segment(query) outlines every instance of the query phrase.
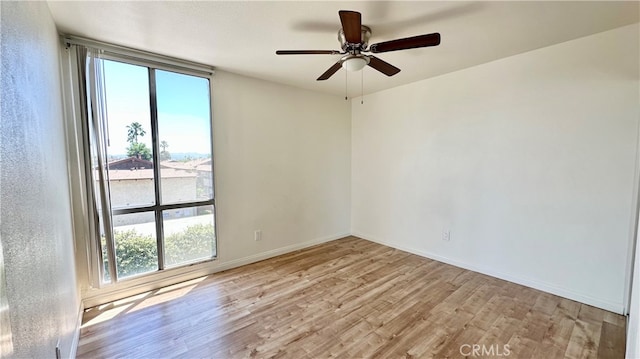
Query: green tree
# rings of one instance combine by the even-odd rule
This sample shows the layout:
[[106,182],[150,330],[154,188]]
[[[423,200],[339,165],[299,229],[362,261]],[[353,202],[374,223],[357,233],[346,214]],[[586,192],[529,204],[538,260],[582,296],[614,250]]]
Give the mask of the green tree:
[[146,160],[151,160],[152,158],[152,154],[150,149],[143,143],[134,143],[136,144],[131,144],[127,149],[127,156],[132,157],[137,157]]

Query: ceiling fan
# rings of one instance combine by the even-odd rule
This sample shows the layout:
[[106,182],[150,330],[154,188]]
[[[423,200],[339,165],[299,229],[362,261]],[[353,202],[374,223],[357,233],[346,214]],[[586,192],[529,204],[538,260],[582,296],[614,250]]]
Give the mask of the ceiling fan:
[[360,71],[367,65],[388,76],[392,76],[398,73],[400,69],[372,55],[363,54],[363,52],[379,53],[423,47],[436,46],[440,44],[440,34],[436,33],[421,35],[376,43],[369,46],[368,42],[372,33],[370,28],[361,24],[361,13],[347,10],[339,10],[339,16],[343,27],[337,32],[342,51],[332,50],[277,50],[276,55],[343,55],[340,60],[323,73],[317,80],[321,81],[329,78],[342,67],[349,71]]

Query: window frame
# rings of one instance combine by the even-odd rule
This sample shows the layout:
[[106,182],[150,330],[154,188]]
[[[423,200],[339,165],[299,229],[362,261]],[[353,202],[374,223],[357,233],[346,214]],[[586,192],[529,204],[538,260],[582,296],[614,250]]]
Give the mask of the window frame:
[[[156,234],[158,267],[156,271],[142,273],[122,278],[110,276],[113,284],[139,277],[194,264],[210,261],[217,259],[217,230],[215,196],[215,184],[212,176],[213,195],[210,199],[197,201],[163,204],[161,199],[162,191],[162,180],[159,156],[160,152],[159,133],[156,72],[158,70],[207,79],[209,86],[209,130],[211,161],[211,169],[214,174],[213,141],[211,78],[196,74],[185,69],[178,71],[175,67],[167,68],[160,68],[156,63],[145,65],[143,61],[132,62],[125,58],[111,54],[105,54],[100,58],[103,60],[114,61],[147,68],[148,74],[148,79],[151,135],[152,143],[153,179],[155,204],[146,206],[135,206],[123,208],[115,208],[111,206],[110,212],[112,217],[119,215],[149,212],[154,212]],[[210,258],[188,262],[166,268],[163,217],[162,212],[166,210],[201,207],[199,206],[213,206],[214,236],[216,240],[216,253]],[[115,258],[115,238],[106,241],[109,246],[108,251],[112,251]],[[111,236],[115,236],[112,220]],[[101,281],[105,274],[101,273]],[[105,269],[100,266],[101,271]]]
[[[163,243],[158,244],[158,270],[139,274],[102,283],[104,267],[101,248],[100,235],[96,238],[94,229],[98,228],[92,211],[86,212],[92,208],[93,204],[82,205],[74,209],[74,213],[80,209],[83,213],[83,225],[75,225],[76,254],[80,255],[79,270],[84,265],[87,270],[86,282],[81,285],[83,299],[89,307],[164,286],[200,277],[214,272],[217,266],[213,264],[220,256],[219,226],[217,221],[216,178],[213,111],[214,68],[196,63],[74,36],[62,35],[61,40],[64,47],[62,71],[67,81],[65,95],[67,103],[65,110],[69,119],[67,126],[72,141],[69,145],[70,155],[79,161],[72,167],[79,170],[69,176],[77,176],[87,187],[72,189],[79,199],[92,202],[92,176],[85,166],[90,147],[85,129],[86,124],[81,123],[80,109],[76,100],[81,94],[74,82],[74,73],[79,69],[70,49],[74,46],[88,46],[99,50],[101,59],[146,67],[150,75],[149,82],[152,133],[152,142],[154,166],[154,187],[156,203],[151,206],[111,209],[111,217],[120,214],[146,212],[153,212],[156,222],[157,242],[163,242],[162,223],[162,210],[212,206],[214,222],[215,252],[213,257],[201,260],[172,265],[168,269],[162,262],[165,254]],[[211,184],[213,191],[210,199],[168,204],[162,204],[158,198],[161,194],[161,183],[159,162],[160,146],[158,139],[158,119],[155,86],[155,73],[158,70],[166,71],[203,78],[208,81],[209,103],[209,131],[212,175]]]

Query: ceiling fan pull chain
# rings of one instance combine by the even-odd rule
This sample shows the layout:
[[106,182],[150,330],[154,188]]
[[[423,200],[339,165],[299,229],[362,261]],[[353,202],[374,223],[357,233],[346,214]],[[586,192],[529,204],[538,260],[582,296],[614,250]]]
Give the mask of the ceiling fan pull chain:
[[363,104],[364,97],[364,93],[363,88],[364,87],[363,82],[364,75],[364,70],[361,70],[361,104]]
[[345,101],[348,100],[348,95],[347,97],[348,89],[348,80],[347,82],[348,71],[344,71],[345,73]]

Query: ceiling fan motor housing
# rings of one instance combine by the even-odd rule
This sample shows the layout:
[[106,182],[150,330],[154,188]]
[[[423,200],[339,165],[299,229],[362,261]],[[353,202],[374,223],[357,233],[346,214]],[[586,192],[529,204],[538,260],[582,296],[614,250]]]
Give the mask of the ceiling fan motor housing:
[[370,27],[363,25],[361,25],[361,43],[347,43],[343,28],[338,31],[338,39],[341,45],[341,49],[345,52],[353,54],[357,54],[361,51],[365,51],[368,47],[369,39],[372,33]]

